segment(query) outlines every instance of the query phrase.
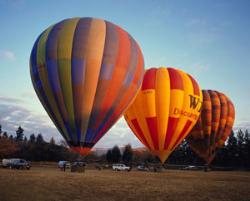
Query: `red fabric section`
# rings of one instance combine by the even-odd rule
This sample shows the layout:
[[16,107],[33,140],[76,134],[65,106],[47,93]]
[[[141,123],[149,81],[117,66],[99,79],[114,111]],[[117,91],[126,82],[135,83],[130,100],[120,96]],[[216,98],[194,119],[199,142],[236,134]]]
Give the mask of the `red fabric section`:
[[183,81],[181,76],[178,71],[178,70],[171,68],[169,68],[167,69],[169,74],[170,80],[170,89],[179,89],[183,90],[184,88]]
[[147,140],[146,140],[142,131],[137,120],[135,119],[131,120],[131,121],[137,132],[137,133],[141,138],[143,142],[141,142],[149,148],[150,147],[148,143],[147,144]]
[[143,80],[142,86],[142,90],[151,89],[155,89],[155,85],[156,73],[157,69],[156,68],[152,68],[148,70],[145,73]]
[[189,77],[192,82],[193,87],[193,91],[194,95],[200,96],[200,92],[198,83],[193,79],[193,77],[188,74]]
[[189,128],[192,122],[193,121],[188,120],[187,121],[183,129],[179,135],[176,141],[171,149],[175,147],[179,142],[180,144],[180,141],[181,139]]
[[159,150],[158,136],[157,123],[157,117],[150,117],[146,118],[147,123],[151,137],[152,141],[153,141],[154,147],[157,150]]
[[169,117],[168,122],[168,127],[167,129],[166,136],[165,140],[164,149],[168,149],[168,147],[169,145],[175,130],[178,122],[179,120],[179,118],[177,118]]

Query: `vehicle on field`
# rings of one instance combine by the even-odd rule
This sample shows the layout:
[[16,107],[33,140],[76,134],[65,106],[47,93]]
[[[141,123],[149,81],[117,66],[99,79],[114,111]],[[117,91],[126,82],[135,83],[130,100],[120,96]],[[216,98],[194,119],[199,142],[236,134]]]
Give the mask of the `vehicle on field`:
[[12,159],[3,159],[2,161],[2,165],[4,168],[19,169],[25,169],[29,170],[31,167],[31,166],[30,162],[27,161],[23,159],[14,158]]
[[70,162],[68,161],[59,161],[58,164],[58,168],[63,169],[65,165],[65,168],[70,168],[71,166]]
[[116,171],[130,171],[131,167],[127,166],[124,164],[113,164],[112,167],[113,170]]
[[200,168],[196,166],[188,165],[190,166],[187,166],[181,169],[184,170],[199,170]]
[[138,171],[149,171],[150,170],[149,167],[148,167],[144,165],[138,165],[137,168]]
[[71,172],[85,172],[86,163],[85,163],[81,161],[76,161],[72,163],[71,166]]

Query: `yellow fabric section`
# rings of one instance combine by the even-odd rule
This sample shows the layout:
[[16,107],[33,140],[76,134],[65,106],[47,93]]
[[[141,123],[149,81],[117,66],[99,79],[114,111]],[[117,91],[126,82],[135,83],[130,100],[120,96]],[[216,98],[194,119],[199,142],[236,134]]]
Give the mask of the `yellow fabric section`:
[[[139,125],[143,133],[145,138],[150,146],[149,149],[152,150],[154,149],[153,142],[150,135],[146,120],[145,118],[146,118],[144,110],[145,108],[145,102],[143,96],[145,96],[146,95],[142,95],[142,91],[140,91],[137,96],[137,97],[135,101],[131,106],[132,110],[133,110]],[[155,108],[155,105],[154,106]]]
[[170,91],[170,100],[169,115],[170,117],[179,118],[180,116],[180,112],[177,111],[180,111],[182,108],[184,95],[184,91],[182,90],[177,89],[173,89],[171,90]]
[[151,152],[153,153],[152,154],[156,155],[157,156],[158,156],[161,161],[162,165],[164,163],[167,158],[168,158],[171,153],[171,151],[169,150],[161,150],[157,151],[159,150],[155,150]]
[[166,134],[168,124],[168,120],[170,101],[170,80],[168,72],[166,68],[161,68],[157,70],[156,75],[156,82],[155,99],[157,122],[158,134],[159,150],[164,150],[164,146]]
[[[46,47],[46,42],[49,34],[52,28],[53,27],[51,27],[47,29],[41,37],[38,43],[37,54],[37,61],[39,76],[41,80],[42,86],[45,92],[45,94],[48,99],[48,101],[57,119],[57,120],[61,127],[63,131],[62,135],[63,135],[68,141],[69,137],[67,134],[67,132],[60,114],[51,88],[50,85],[48,78],[48,75],[46,67],[46,53],[45,55]],[[48,113],[50,116],[49,112]]]
[[87,42],[87,44],[83,44],[86,48],[82,53],[84,56],[85,62],[85,66],[86,70],[85,71],[84,94],[83,100],[84,100],[81,113],[82,115],[82,123],[81,127],[82,135],[81,139],[85,138],[87,128],[92,109],[96,91],[102,60],[105,42],[106,32],[106,25],[104,21],[100,19],[93,19],[89,30],[89,36]]
[[[184,95],[182,99],[182,104],[179,108],[181,109],[179,110],[190,112],[190,107],[189,102],[190,104],[190,99],[189,95],[192,94],[193,94],[193,89],[191,81],[188,76],[180,71],[177,72],[182,76],[182,78],[184,87],[183,94]],[[175,131],[174,132],[173,136],[170,142],[169,146],[170,150],[178,138],[186,123],[188,118],[186,116],[182,115],[180,115],[179,118],[179,120]]]
[[[202,97],[201,97],[194,95],[193,90],[193,85],[191,80],[187,74],[181,71],[179,71],[182,77],[184,86],[184,95],[183,100],[182,111],[186,111],[196,116],[196,120],[192,117],[183,115],[180,116],[179,120],[173,139],[170,144],[170,147],[172,147],[178,138],[186,124],[189,119],[192,122],[189,128],[182,137],[180,142],[182,141],[191,130],[197,121],[200,113],[200,109],[202,105]],[[194,96],[198,100],[199,98],[199,102],[196,108],[195,109],[191,107],[190,106],[190,95]],[[177,143],[173,149],[175,149],[178,145]],[[202,95],[201,91],[200,94]]]
[[128,111],[127,109],[125,116],[124,114],[124,117],[127,123],[136,137],[143,143],[143,141],[139,134],[137,132],[133,124],[132,125],[132,120],[135,119],[136,119],[135,112],[134,114],[134,109],[133,107],[129,107]]
[[64,100],[65,106],[67,110],[68,116],[68,120],[72,131],[74,132],[76,131],[75,124],[74,114],[73,97],[72,91],[71,70],[71,61],[72,49],[74,33],[77,23],[79,20],[79,18],[73,18],[75,19],[70,19],[66,21],[63,23],[63,27],[60,31],[60,32],[57,45],[58,45],[57,57],[58,65],[58,72],[60,83],[61,88]]
[[143,110],[145,118],[146,117],[155,117],[156,115],[155,98],[155,90],[153,89],[149,89],[147,90],[143,90],[141,93],[142,98],[143,100],[144,110]]

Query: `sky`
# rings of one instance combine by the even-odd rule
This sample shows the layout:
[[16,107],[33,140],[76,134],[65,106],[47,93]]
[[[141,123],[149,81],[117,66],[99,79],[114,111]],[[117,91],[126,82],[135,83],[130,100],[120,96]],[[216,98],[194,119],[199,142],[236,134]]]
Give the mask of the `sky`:
[[[234,104],[236,111],[235,130],[241,128],[245,130],[250,128],[250,46],[250,1],[246,0],[164,0],[77,0],[68,1],[66,0],[42,1],[18,0],[0,0],[0,122],[3,130],[13,135],[20,124],[24,129],[25,135],[42,133],[45,139],[49,140],[52,136],[59,142],[62,138],[41,105],[33,89],[29,72],[29,59],[31,50],[38,35],[48,27],[66,18],[79,17],[92,17],[101,18],[119,25],[133,36],[140,46],[144,56],[145,68],[164,66],[178,68],[192,75],[197,81],[202,89],[210,89],[222,92],[228,96]],[[128,143],[135,147],[142,146],[126,125],[123,117],[98,143],[95,147],[104,148],[111,147],[117,144],[122,146]]]

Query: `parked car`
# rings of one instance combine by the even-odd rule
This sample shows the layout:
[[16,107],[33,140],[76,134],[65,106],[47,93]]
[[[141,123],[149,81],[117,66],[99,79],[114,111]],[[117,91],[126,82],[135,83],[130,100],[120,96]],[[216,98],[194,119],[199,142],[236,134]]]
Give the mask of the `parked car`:
[[138,171],[149,171],[149,168],[146,166],[142,165],[138,165],[137,168]]
[[63,169],[64,168],[64,164],[66,168],[70,168],[71,166],[70,162],[68,161],[59,161],[58,164],[58,168]]
[[124,164],[113,164],[112,167],[113,170],[116,171],[130,171],[131,167],[127,166]]
[[76,161],[72,163],[71,168],[71,172],[85,172],[85,170],[86,164],[84,162],[78,161]]
[[181,169],[184,170],[199,170],[199,167],[190,165],[188,166],[187,166]]
[[6,168],[19,169],[25,169],[29,170],[31,167],[31,166],[30,162],[27,161],[23,159],[13,158],[15,159],[3,159],[2,162],[2,166]]

